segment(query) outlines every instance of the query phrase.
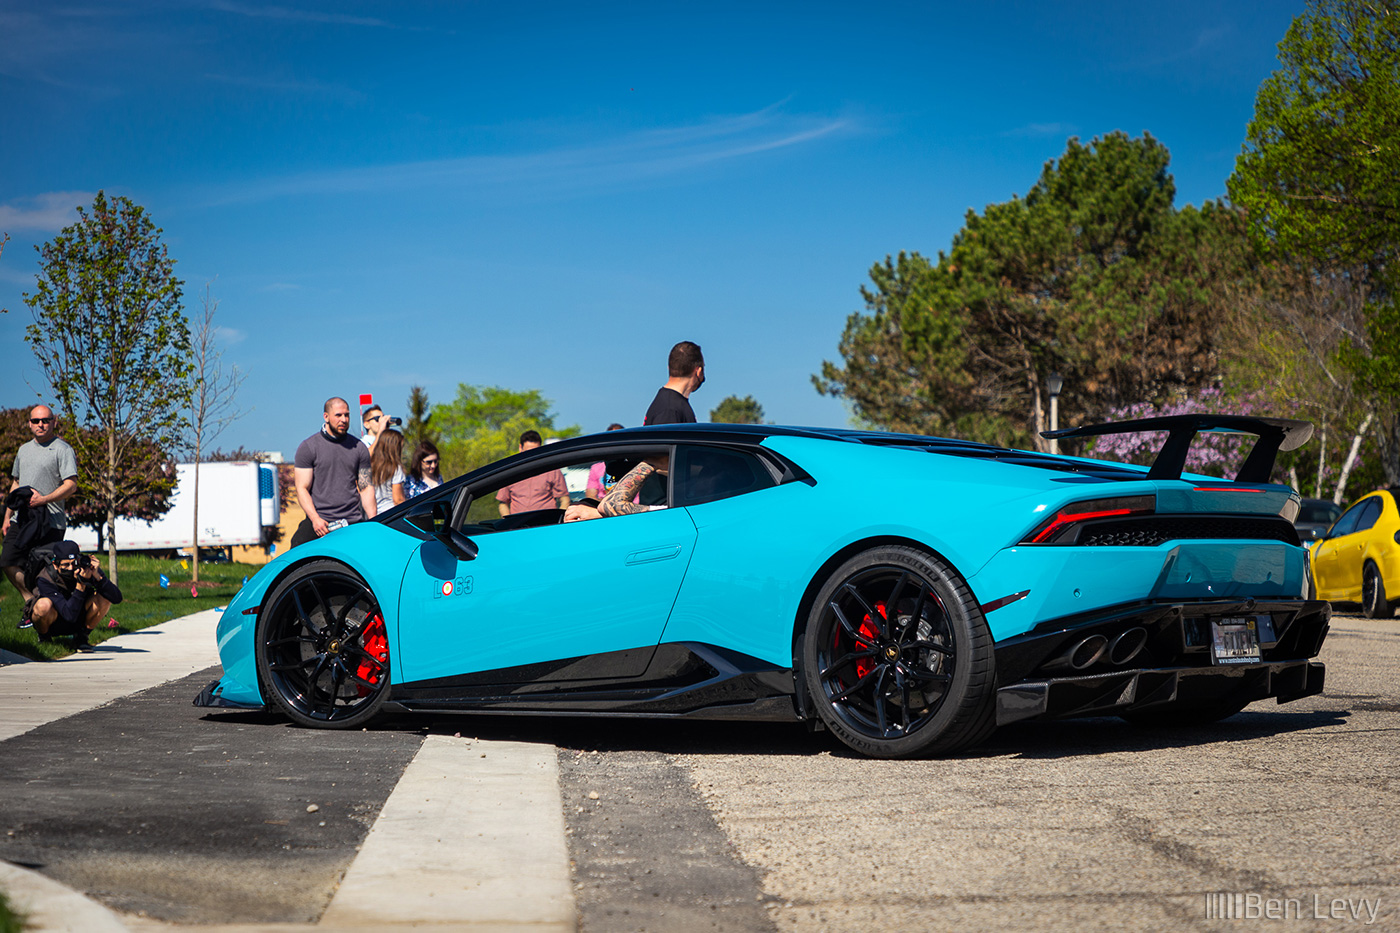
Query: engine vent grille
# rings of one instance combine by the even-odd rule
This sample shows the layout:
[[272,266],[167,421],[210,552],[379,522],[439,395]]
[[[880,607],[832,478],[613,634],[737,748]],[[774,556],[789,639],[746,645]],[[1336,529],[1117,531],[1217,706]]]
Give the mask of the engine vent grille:
[[1297,545],[1299,540],[1293,524],[1279,517],[1262,517],[1231,515],[1159,515],[1092,521],[1079,526],[1074,541],[1054,542],[1083,546],[1154,547],[1171,540],[1232,539],[1272,540]]

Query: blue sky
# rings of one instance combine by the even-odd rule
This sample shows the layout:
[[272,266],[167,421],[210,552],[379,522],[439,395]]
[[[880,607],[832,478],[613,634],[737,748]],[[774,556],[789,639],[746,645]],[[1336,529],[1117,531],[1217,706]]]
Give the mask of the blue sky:
[[1149,132],[1169,146],[1180,206],[1222,196],[1261,82],[1276,65],[1275,47],[1303,3],[603,3],[383,3],[234,0],[67,3],[0,0],[0,229],[13,237],[0,260],[0,405],[29,405],[48,388],[22,340],[37,258],[32,247],[54,235],[98,189],[128,196],[152,212],[184,280],[190,312],[207,282],[218,301],[226,359],[248,374],[238,399],[249,412],[218,443],[291,452],[318,425],[325,396],[371,393],[397,415],[414,383],[445,402],[462,382],[542,390],[563,423],[601,431],[611,420],[639,424],[675,340],[695,339],[706,351],[708,383],[691,399],[701,420],[727,394],[756,396],[771,421],[842,425],[847,410],[814,391],[809,378],[830,358],[871,264],[903,249],[933,255],[948,245],[967,211],[1025,192],[1070,136]]

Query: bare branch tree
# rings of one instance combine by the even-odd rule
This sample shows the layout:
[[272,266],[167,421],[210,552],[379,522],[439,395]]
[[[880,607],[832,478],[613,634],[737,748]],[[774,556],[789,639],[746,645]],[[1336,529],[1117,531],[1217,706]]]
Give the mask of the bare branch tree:
[[215,323],[219,300],[212,298],[212,283],[208,283],[201,299],[202,314],[196,319],[191,344],[193,366],[190,376],[190,391],[189,446],[194,466],[193,490],[192,569],[192,583],[197,584],[199,580],[199,477],[203,451],[207,445],[211,445],[228,426],[246,413],[235,406],[236,392],[246,376],[235,366],[224,368],[221,351],[217,344],[218,329]]
[[[0,234],[0,255],[3,255],[4,249],[10,238],[9,233]],[[8,309],[0,307],[0,313],[8,313]]]

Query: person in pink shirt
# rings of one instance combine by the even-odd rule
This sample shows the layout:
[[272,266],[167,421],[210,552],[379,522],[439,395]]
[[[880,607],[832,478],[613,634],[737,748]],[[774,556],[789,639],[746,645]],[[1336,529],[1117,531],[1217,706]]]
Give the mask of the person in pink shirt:
[[[571,501],[562,472],[555,469],[539,475],[530,477],[505,487],[496,493],[500,515],[504,517],[525,512],[554,508],[567,509]],[[524,451],[540,447],[543,440],[537,431],[529,430],[520,435],[519,451]]]
[[[608,490],[605,484],[606,472],[606,464],[600,461],[591,467],[586,486],[586,496],[600,502],[605,496]],[[611,423],[606,430],[610,432],[622,429],[623,425],[616,423]]]

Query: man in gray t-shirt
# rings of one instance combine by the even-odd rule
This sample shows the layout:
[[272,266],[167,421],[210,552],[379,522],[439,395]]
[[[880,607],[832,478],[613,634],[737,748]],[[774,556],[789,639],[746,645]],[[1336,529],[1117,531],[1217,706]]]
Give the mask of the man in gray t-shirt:
[[324,423],[322,430],[303,441],[297,450],[294,465],[295,488],[298,501],[307,516],[293,535],[291,547],[310,541],[346,524],[358,522],[376,516],[376,500],[370,480],[370,449],[348,434],[349,420],[348,404],[343,398],[333,397],[326,401],[323,410]]
[[76,490],[77,465],[73,448],[55,434],[55,418],[49,406],[39,405],[32,409],[28,421],[34,438],[21,446],[17,452],[12,470],[14,480],[8,492],[27,486],[32,490],[27,503],[29,511],[38,510],[40,528],[21,543],[22,524],[14,521],[17,511],[6,506],[3,520],[4,542],[0,552],[0,567],[27,603],[32,595],[24,586],[23,571],[29,551],[38,546],[62,540],[66,527],[66,514],[62,503]]

